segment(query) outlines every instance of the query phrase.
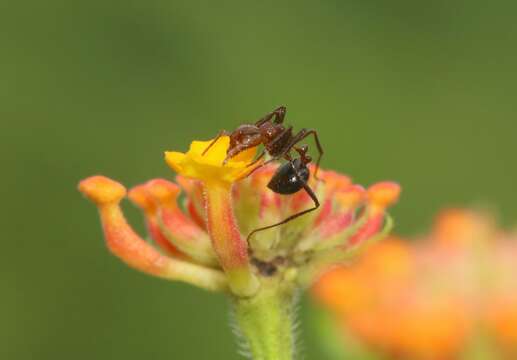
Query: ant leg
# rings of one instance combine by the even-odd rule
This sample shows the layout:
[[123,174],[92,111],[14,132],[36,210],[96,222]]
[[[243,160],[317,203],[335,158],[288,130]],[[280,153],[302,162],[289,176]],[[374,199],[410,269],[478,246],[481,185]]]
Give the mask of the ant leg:
[[320,180],[317,176],[318,171],[320,166],[320,162],[322,157],[324,153],[324,151],[318,137],[317,131],[310,129],[312,130],[306,129],[302,129],[294,136],[291,144],[290,147],[291,148],[297,143],[301,141],[305,138],[311,135],[315,136],[314,137],[315,143],[319,153],[316,163],[316,168],[314,174],[314,176],[316,180]]
[[[278,160],[280,158],[272,158],[266,161],[262,164],[261,165],[256,167],[246,175],[246,177],[250,176],[252,174],[256,171],[264,166],[268,165],[270,163]],[[250,166],[249,164],[248,166]]]
[[205,149],[202,153],[202,156],[204,156],[208,151],[219,139],[221,137],[226,135],[227,136],[229,135],[226,130],[221,130],[218,134],[213,140]]
[[299,217],[315,210],[320,207],[320,203],[313,190],[304,182],[303,187],[304,189],[314,202],[314,207],[307,209],[290,216],[283,220],[275,224],[255,229],[247,237],[248,243],[250,239],[255,233],[262,231],[282,225],[287,223]]
[[280,124],[283,123],[286,113],[287,110],[285,106],[280,106],[272,112],[276,115],[274,115],[274,121],[276,124]]
[[280,106],[274,110],[270,113],[266,115],[255,123],[256,126],[259,126],[274,118],[274,122],[278,124],[282,123],[285,117],[286,111],[286,107],[284,106]]

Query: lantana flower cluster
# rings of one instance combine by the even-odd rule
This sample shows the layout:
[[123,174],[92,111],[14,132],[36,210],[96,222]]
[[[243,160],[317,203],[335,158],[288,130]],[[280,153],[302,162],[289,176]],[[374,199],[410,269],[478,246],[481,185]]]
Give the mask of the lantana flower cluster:
[[[281,226],[257,233],[247,241],[247,235],[256,228],[278,222],[298,211],[313,206],[312,200],[303,192],[288,196],[276,194],[266,186],[279,164],[247,166],[253,161],[256,149],[244,151],[223,165],[229,143],[229,137],[221,137],[206,155],[202,154],[211,141],[193,141],[187,153],[165,152],[165,160],[178,174],[175,182],[163,179],[152,179],[127,191],[122,184],[103,176],[92,176],[80,182],[79,190],[98,207],[107,245],[113,254],[132,267],[149,274],[170,280],[184,281],[208,290],[228,292],[237,297],[250,297],[257,293],[264,283],[263,279],[274,277],[306,287],[321,270],[332,264],[345,260],[366,244],[381,236],[388,226],[386,209],[398,199],[400,188],[395,182],[380,182],[366,189],[352,182],[348,176],[320,169],[319,174],[320,180],[311,179],[310,183],[322,205],[318,210]],[[127,197],[143,211],[151,243],[138,235],[127,222],[120,208],[120,202]]]
[[335,314],[343,333],[351,333],[386,359],[517,359],[517,233],[500,230],[491,216],[470,210],[448,209],[438,216],[432,232],[428,235],[409,242],[393,237],[372,246],[354,265],[347,267],[337,267],[322,276],[312,289],[315,297]]

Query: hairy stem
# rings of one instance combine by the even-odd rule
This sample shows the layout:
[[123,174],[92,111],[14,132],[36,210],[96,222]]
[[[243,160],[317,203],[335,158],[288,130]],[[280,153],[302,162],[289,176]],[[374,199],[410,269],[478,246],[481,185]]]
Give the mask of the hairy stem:
[[294,294],[295,290],[291,284],[282,283],[279,278],[267,278],[262,281],[261,289],[253,298],[238,298],[234,300],[236,318],[241,334],[246,342],[247,349],[254,360],[293,360],[295,352],[295,337],[293,333],[294,328],[293,324],[295,320],[294,307],[295,298]]

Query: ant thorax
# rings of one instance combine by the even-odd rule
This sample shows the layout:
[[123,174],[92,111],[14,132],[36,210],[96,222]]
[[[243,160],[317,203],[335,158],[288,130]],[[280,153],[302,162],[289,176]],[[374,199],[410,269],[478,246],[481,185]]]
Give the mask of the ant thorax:
[[281,124],[277,124],[270,122],[268,122],[260,126],[260,128],[263,140],[263,144],[268,153],[272,157],[280,157],[286,154],[289,150],[291,146],[291,141],[293,137],[291,128],[286,128]]
[[285,127],[281,124],[276,124],[270,121],[268,121],[259,126],[259,129],[261,134],[266,142],[271,140],[278,136],[281,132],[285,131]]

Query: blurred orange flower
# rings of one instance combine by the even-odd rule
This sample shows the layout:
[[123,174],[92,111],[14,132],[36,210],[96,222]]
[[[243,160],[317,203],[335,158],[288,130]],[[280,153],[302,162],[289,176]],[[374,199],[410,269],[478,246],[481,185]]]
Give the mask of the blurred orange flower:
[[313,288],[314,296],[333,313],[337,314],[342,327],[379,352],[392,359],[453,359],[464,358],[481,338],[490,344],[490,356],[485,352],[484,359],[517,359],[517,235],[499,230],[490,216],[468,210],[450,209],[439,214],[431,234],[411,243],[394,237],[374,245],[352,266],[335,268],[321,276]]

